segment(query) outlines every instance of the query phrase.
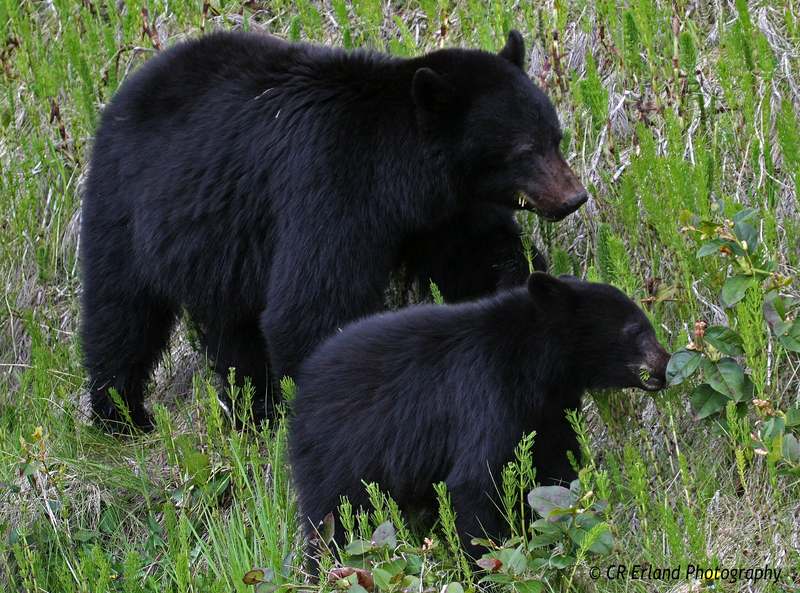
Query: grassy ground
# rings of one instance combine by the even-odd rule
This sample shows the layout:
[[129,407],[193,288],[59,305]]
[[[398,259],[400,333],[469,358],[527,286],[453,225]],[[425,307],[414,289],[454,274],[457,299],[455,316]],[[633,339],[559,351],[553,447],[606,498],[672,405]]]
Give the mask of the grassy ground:
[[[525,218],[526,238],[547,249],[554,270],[612,282],[643,301],[663,340],[674,351],[695,344],[676,364],[676,381],[699,363],[700,372],[652,399],[640,393],[603,393],[587,399],[582,421],[586,446],[581,501],[573,502],[575,513],[604,498],[610,506],[582,514],[603,521],[588,540],[550,529],[576,520],[538,526],[540,548],[528,548],[529,531],[495,552],[492,579],[517,590],[644,591],[782,591],[800,588],[800,457],[795,436],[800,387],[800,322],[793,325],[800,243],[797,187],[800,182],[800,7],[797,3],[667,0],[521,2],[462,0],[315,2],[212,0],[0,0],[0,281],[4,288],[0,324],[0,589],[11,591],[264,591],[303,584],[302,548],[286,464],[283,426],[240,434],[230,430],[215,400],[221,386],[209,373],[186,330],[176,336],[168,359],[158,370],[150,401],[157,411],[158,429],[153,435],[123,441],[105,437],[87,424],[79,342],[75,338],[79,284],[76,259],[81,189],[98,112],[127,74],[160,48],[216,28],[264,30],[286,38],[377,48],[406,56],[446,45],[499,49],[510,26],[521,30],[529,46],[528,72],[554,99],[566,130],[565,153],[594,195],[587,207],[557,226]],[[374,526],[391,519],[402,544],[385,544],[348,563],[364,562],[381,590],[489,587],[453,547],[446,504],[437,527],[424,542],[408,534],[391,507],[382,502],[376,512],[344,526],[368,539]],[[782,569],[778,579],[700,580],[685,576],[688,566]],[[531,487],[523,455],[516,471],[509,469],[507,495]],[[681,570],[679,576],[630,578],[634,564]],[[326,586],[359,591],[355,576]],[[626,565],[625,577],[607,568]],[[244,575],[256,566],[270,571]]]

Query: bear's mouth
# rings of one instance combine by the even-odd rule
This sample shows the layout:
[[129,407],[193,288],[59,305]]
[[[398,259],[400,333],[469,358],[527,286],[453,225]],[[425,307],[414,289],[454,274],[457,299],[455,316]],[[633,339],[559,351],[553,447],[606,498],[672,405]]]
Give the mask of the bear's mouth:
[[577,210],[587,201],[589,195],[584,192],[580,194],[573,196],[566,200],[562,201],[558,207],[548,206],[542,205],[557,201],[537,194],[532,194],[526,191],[520,191],[518,195],[518,207],[523,210],[532,211],[544,219],[550,222],[557,222],[563,219]]
[[549,222],[556,222],[564,218],[564,216],[556,216],[543,209],[537,204],[536,200],[523,191],[518,194],[518,209],[532,212]]
[[666,378],[662,376],[653,373],[653,370],[648,367],[643,365],[638,368],[638,374],[640,385],[640,387],[646,391],[652,391],[650,392],[658,391],[664,388],[666,384]]

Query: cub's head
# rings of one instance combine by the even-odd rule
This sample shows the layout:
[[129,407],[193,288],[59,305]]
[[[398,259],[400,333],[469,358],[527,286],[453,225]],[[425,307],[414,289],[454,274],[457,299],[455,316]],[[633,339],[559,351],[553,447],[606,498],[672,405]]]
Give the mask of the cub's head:
[[519,32],[511,31],[506,44],[498,54],[453,49],[440,51],[421,58],[412,82],[412,95],[419,122],[438,145],[447,160],[450,178],[458,184],[457,191],[474,199],[534,210],[547,219],[558,220],[578,209],[587,199],[587,192],[560,152],[561,130],[557,115],[551,101],[528,77],[524,69],[524,43]]
[[585,387],[598,389],[635,387],[650,391],[656,391],[666,386],[666,367],[671,355],[657,342],[653,327],[644,313],[633,301],[616,288],[606,284],[584,282],[570,277],[555,278],[543,273],[534,273],[529,277],[528,290],[536,308],[561,346],[561,352],[570,358],[566,366],[583,377]]

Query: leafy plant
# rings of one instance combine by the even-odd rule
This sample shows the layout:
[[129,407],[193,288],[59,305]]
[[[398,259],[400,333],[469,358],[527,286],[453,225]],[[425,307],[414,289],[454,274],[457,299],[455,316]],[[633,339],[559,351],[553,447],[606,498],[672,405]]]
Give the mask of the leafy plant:
[[[609,525],[597,515],[607,508],[606,502],[597,500],[595,493],[591,490],[583,492],[580,480],[574,480],[568,489],[562,486],[539,486],[530,491],[527,498],[528,504],[541,517],[530,524],[530,534],[515,536],[482,557],[477,564],[488,573],[479,582],[512,585],[515,591],[534,592],[542,591],[546,585],[563,577],[569,586],[579,565],[589,556],[602,556],[610,553],[615,543]],[[473,542],[492,546],[490,541],[477,539]]]
[[[774,456],[773,462],[782,459],[792,471],[797,471],[800,460],[800,450],[796,436],[785,430],[794,426],[795,411],[790,411],[791,424],[786,422],[787,414],[776,409],[770,401],[757,397],[756,385],[739,361],[745,357],[752,361],[762,357],[763,347],[753,348],[753,342],[763,340],[763,320],[769,326],[776,340],[788,351],[800,352],[800,320],[797,315],[798,300],[780,295],[780,290],[790,284],[790,279],[773,272],[774,266],[761,247],[755,224],[758,210],[744,208],[731,219],[720,221],[703,220],[695,227],[689,227],[701,243],[697,255],[702,258],[715,254],[726,259],[731,273],[725,276],[719,298],[727,309],[734,307],[741,324],[741,332],[721,325],[709,326],[703,321],[696,321],[691,342],[673,354],[667,369],[668,385],[679,385],[700,371],[703,381],[693,389],[690,400],[697,419],[723,416],[722,412],[732,403],[736,405],[739,414],[745,414],[750,402],[761,419],[759,431],[753,434],[753,446],[758,454]],[[753,294],[763,295],[763,318],[754,319],[749,313],[752,307],[740,308],[746,296]],[[763,381],[758,381],[759,393],[763,388]]]

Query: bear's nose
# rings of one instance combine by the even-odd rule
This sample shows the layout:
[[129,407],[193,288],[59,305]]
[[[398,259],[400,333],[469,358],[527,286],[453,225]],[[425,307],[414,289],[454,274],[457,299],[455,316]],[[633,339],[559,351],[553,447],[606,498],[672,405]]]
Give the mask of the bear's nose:
[[546,218],[554,220],[561,220],[581,207],[588,199],[588,194],[584,189],[563,200],[559,205],[557,210],[547,213]]
[[566,205],[567,209],[571,212],[576,210],[585,203],[588,199],[588,192],[584,191],[579,192],[567,200]]

